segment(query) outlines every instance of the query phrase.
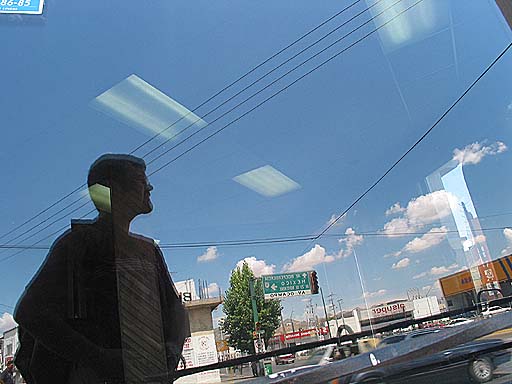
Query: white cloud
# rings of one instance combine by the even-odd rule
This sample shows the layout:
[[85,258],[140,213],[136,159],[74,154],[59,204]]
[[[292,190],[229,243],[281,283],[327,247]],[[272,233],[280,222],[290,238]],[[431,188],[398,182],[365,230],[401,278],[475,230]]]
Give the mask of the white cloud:
[[283,267],[283,271],[287,272],[304,271],[312,269],[318,264],[327,263],[333,262],[335,260],[334,256],[327,255],[325,250],[321,245],[316,244],[311,250],[305,253],[305,254],[294,259]]
[[426,277],[437,276],[450,273],[453,272],[459,268],[458,264],[455,263],[448,266],[435,266],[433,267],[429,270],[413,276],[413,279],[418,279]]
[[435,266],[431,268],[430,273],[432,275],[439,275],[449,273],[459,267],[458,264],[453,264],[449,266],[443,266],[437,267]]
[[416,232],[425,226],[436,222],[452,213],[451,206],[458,206],[458,199],[454,195],[444,190],[440,190],[412,199],[407,205],[401,217],[395,218],[385,224],[383,231],[386,235],[391,236],[403,233],[406,234]]
[[423,278],[427,276],[428,276],[429,272],[427,271],[428,272],[423,272],[419,274],[413,276],[413,279],[418,279]]
[[407,243],[402,249],[402,250],[394,254],[395,256],[399,256],[404,253],[419,253],[439,244],[446,239],[447,228],[444,226],[437,228],[433,228],[426,233],[421,236],[422,237],[417,237]]
[[505,228],[503,231],[503,233],[507,241],[512,244],[512,229],[510,228]]
[[0,318],[0,333],[2,333],[11,329],[17,326],[17,324],[14,320],[12,315],[9,313],[5,312]]
[[265,275],[274,274],[276,266],[273,264],[267,265],[265,261],[256,259],[253,255],[252,257],[248,257],[243,259],[237,262],[236,268],[242,268],[244,262],[246,262],[256,277],[260,277],[261,275]]
[[210,283],[207,288],[208,293],[208,297],[218,297],[219,295],[219,286],[217,283],[213,282],[214,283]]
[[458,200],[453,194],[444,190],[440,190],[419,197],[410,201],[408,204],[406,211],[406,216],[411,224],[421,226],[428,225],[452,214],[450,202],[457,204]]
[[508,244],[506,248],[501,251],[501,254],[504,255],[512,253],[512,229],[510,228],[505,228],[503,231],[503,233]]
[[364,293],[364,297],[369,298],[371,298],[383,296],[388,292],[386,289],[380,289],[380,290],[373,292],[366,292]]
[[439,275],[449,273],[450,270],[445,266],[441,266],[439,267],[432,267],[431,271],[429,272],[433,275]]
[[399,202],[397,202],[392,206],[385,212],[386,216],[388,216],[404,212],[407,209],[402,207],[401,206]]
[[349,227],[345,232],[346,237],[339,240],[339,242],[342,246],[342,247],[336,256],[338,258],[342,258],[347,257],[351,255],[354,248],[359,245],[363,242],[363,235],[357,235],[353,228]]
[[212,247],[208,247],[205,253],[204,253],[200,256],[197,259],[198,262],[207,262],[212,261],[218,258],[219,254],[218,255],[217,247],[213,246]]
[[388,222],[384,226],[384,233],[388,236],[392,236],[397,234],[399,235],[403,234],[412,233],[417,229],[412,227],[407,219],[408,218],[395,218]]
[[[347,215],[345,212],[340,218],[340,214],[332,214],[330,218],[326,224],[326,226],[338,226],[342,225],[343,222]],[[339,220],[338,218],[339,216]]]
[[410,263],[410,259],[406,257],[400,260],[392,265],[392,269],[399,269],[406,268]]
[[496,155],[505,152],[508,148],[503,142],[497,141],[492,144],[487,146],[477,142],[467,145],[465,148],[461,149],[456,148],[453,152],[453,159],[464,165],[474,164],[478,164],[485,156],[490,155]]

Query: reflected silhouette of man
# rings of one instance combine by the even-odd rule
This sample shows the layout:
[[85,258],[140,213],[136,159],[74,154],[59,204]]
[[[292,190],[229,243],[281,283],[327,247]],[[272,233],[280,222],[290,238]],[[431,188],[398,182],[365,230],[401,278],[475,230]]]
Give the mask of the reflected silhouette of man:
[[94,220],[72,221],[71,229],[57,239],[40,269],[27,287],[16,308],[14,316],[19,325],[20,347],[14,361],[29,384],[64,383],[143,383],[146,377],[172,374],[176,369],[185,339],[190,333],[187,313],[177,293],[160,250],[153,240],[129,232],[130,223],[135,217],[153,211],[149,192],[153,189],[146,178],[144,160],[128,155],[103,155],[91,166],[88,176],[89,193],[100,215]]

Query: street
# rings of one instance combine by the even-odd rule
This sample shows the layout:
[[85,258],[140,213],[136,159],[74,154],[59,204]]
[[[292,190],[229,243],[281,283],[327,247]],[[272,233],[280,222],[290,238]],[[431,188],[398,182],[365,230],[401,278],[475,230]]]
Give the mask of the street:
[[[501,364],[496,368],[494,378],[494,379],[488,383],[499,384],[512,383],[512,359],[507,362]],[[242,374],[238,369],[234,374],[231,370],[229,373],[225,369],[221,370],[221,378],[222,382],[244,382],[253,378],[249,366],[243,368]],[[500,339],[506,341],[512,341],[512,328],[494,333],[484,337],[484,339]],[[298,365],[303,365],[299,363],[307,359],[303,357],[295,360],[297,361],[293,364],[284,364],[280,365],[272,364],[272,371],[274,373],[290,369]]]

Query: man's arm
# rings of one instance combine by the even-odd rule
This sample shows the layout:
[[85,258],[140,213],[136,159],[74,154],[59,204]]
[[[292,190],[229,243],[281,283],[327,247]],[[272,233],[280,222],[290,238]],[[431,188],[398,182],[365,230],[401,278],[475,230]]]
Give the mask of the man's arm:
[[71,326],[68,311],[69,290],[68,277],[69,272],[67,263],[68,257],[74,257],[78,260],[85,247],[79,236],[68,233],[57,240],[40,269],[27,287],[16,308],[14,317],[18,324],[46,348],[59,356],[66,361],[79,362],[85,359],[95,361],[105,357],[103,351]]
[[160,278],[160,290],[164,333],[168,355],[170,359],[170,369],[176,369],[179,362],[179,356],[182,351],[185,339],[190,336],[190,328],[188,312],[182,303],[174,285],[163,256],[159,248],[155,245],[155,255],[157,260]]

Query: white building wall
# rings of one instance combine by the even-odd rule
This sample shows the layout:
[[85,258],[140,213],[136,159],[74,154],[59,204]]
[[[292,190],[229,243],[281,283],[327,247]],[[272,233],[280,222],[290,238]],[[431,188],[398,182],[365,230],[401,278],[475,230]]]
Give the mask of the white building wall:
[[[338,327],[343,327],[343,325],[352,330],[352,333],[356,333],[361,332],[361,327],[358,315],[358,313],[356,313],[351,317],[338,318],[337,323],[336,320],[329,320],[329,326],[331,333],[331,337],[336,337],[337,333]],[[348,331],[341,334],[348,334]],[[354,312],[358,312],[355,309]]]
[[4,337],[3,348],[2,352],[3,358],[2,364],[4,365],[7,360],[14,358],[14,355],[17,349],[19,344],[18,333],[18,327],[3,333]]
[[432,316],[441,313],[437,297],[435,296],[425,297],[427,298],[416,299],[412,302],[414,307],[413,316],[415,319],[419,319]]

